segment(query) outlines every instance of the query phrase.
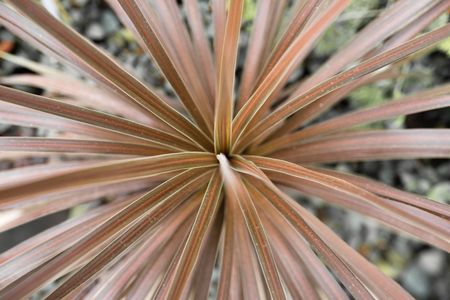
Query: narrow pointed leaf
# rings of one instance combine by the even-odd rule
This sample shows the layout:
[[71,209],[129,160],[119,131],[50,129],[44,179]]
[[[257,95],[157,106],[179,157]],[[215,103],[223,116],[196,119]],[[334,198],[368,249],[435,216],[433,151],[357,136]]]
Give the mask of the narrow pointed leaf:
[[[139,225],[147,226],[152,224],[137,222],[138,218],[146,214],[149,210],[157,205],[171,195],[167,193],[177,187],[179,192],[183,186],[185,187],[184,191],[197,188],[193,183],[202,181],[198,180],[203,172],[198,170],[196,171],[187,171],[155,188],[143,196],[137,199],[123,209],[68,250],[63,253],[46,264],[20,278],[0,291],[0,296],[8,298],[10,296],[22,297],[27,295],[46,282],[60,275],[69,267],[79,262],[82,258],[87,256],[97,250],[107,242],[112,242],[121,233],[125,232],[133,223],[135,229],[139,231]],[[58,290],[64,294],[69,292],[77,286],[73,286],[68,289]],[[180,196],[184,199],[187,195],[181,192]],[[151,218],[143,219],[152,223]],[[103,258],[106,259],[111,259],[110,255]],[[166,198],[161,196],[166,194]],[[94,269],[89,272],[96,271]],[[116,246],[121,246],[115,243]]]
[[368,178],[356,175],[320,168],[315,170],[329,174],[335,177],[341,178],[351,183],[367,190],[382,197],[396,201],[419,208],[450,220],[450,209],[449,204],[442,203],[414,194],[406,192]]
[[236,144],[244,133],[253,119],[264,105],[275,90],[282,87],[300,60],[304,58],[311,48],[315,40],[349,3],[349,0],[340,0],[334,2],[328,11],[323,15],[303,33],[297,36],[292,43],[269,72],[266,77],[261,80],[261,84],[257,87],[251,97],[239,111],[233,121],[233,140]]
[[0,259],[0,269],[1,271],[0,290],[6,286],[38,266],[48,261],[53,257],[66,250],[90,232],[94,228],[99,225],[126,205],[128,201],[124,201],[119,204],[117,203],[93,210],[76,219],[71,219],[53,227],[29,239],[1,254]]
[[282,299],[286,298],[278,272],[273,256],[270,243],[269,242],[259,216],[253,203],[254,199],[251,199],[244,184],[236,173],[232,170],[226,157],[222,154],[217,156],[220,162],[220,167],[224,182],[224,184],[227,194],[230,198],[229,201],[235,201],[239,206],[244,216],[246,224],[253,242],[264,277],[270,295],[277,299]]
[[395,100],[382,104],[376,107],[363,109],[336,117],[332,119],[325,121],[304,129],[298,132],[275,139],[264,145],[258,150],[258,154],[268,154],[267,150],[272,151],[280,150],[285,145],[291,146],[308,139],[322,135],[344,130],[359,125],[368,124],[374,122],[425,111],[448,107],[450,106],[450,95],[441,95],[450,93],[450,84],[440,87],[419,93],[416,95],[407,96],[403,99]]
[[271,32],[280,20],[279,20],[277,12],[285,7],[285,1],[276,1],[264,0],[258,2],[257,13],[253,22],[253,30],[249,41],[240,87],[239,98],[236,106],[240,109],[248,99],[257,84],[257,80],[263,68],[265,61],[265,56],[268,51],[268,45],[272,45],[273,40],[269,39],[274,35],[270,35]]
[[55,115],[74,120],[102,128],[129,135],[136,137],[141,137],[151,142],[157,142],[162,145],[168,147],[172,144],[177,146],[186,145],[186,141],[163,131],[159,130],[115,116],[85,108],[69,104],[56,100],[19,91],[6,87],[0,86],[0,100],[18,105],[23,106]]
[[231,147],[232,121],[234,97],[234,87],[235,71],[237,59],[238,45],[241,21],[244,7],[244,0],[231,0],[224,31],[224,35],[221,47],[219,59],[217,63],[216,88],[216,104],[214,130],[215,149],[216,153],[228,153]]
[[201,107],[194,97],[193,92],[188,87],[180,72],[171,59],[161,40],[160,32],[156,30],[157,26],[154,19],[156,17],[149,7],[143,0],[120,1],[119,2],[125,12],[133,24],[136,32],[140,35],[143,40],[147,50],[155,60],[159,67],[174,89],[183,103],[186,109],[191,115],[195,121],[204,132],[208,134],[212,133],[212,116],[208,112],[205,107]]
[[[401,0],[393,4],[384,11],[373,21],[359,32],[355,38],[347,45],[332,56],[323,67],[322,67],[303,83],[292,94],[291,99],[299,96],[328,78],[340,72],[350,63],[360,58],[378,45],[385,39],[403,27],[411,27],[415,24],[414,20],[420,16],[422,12],[426,11],[436,1],[430,0],[411,2],[407,0]],[[299,127],[304,120],[304,116],[300,116],[298,112],[280,129],[284,132],[289,132]],[[318,107],[318,103],[311,103],[312,108]],[[375,52],[376,55],[381,52]]]
[[[210,48],[206,30],[203,24],[203,19],[202,12],[200,8],[199,3],[195,0],[187,0],[184,4],[186,11],[187,16],[190,26],[192,34],[193,45],[198,53],[200,68],[201,66],[201,72],[204,76],[208,85],[210,95],[215,95],[215,84],[213,76],[208,76],[208,74],[215,74],[215,67],[213,62],[212,49]],[[211,97],[210,103],[214,108],[215,100]]]
[[192,168],[203,168],[216,165],[215,156],[202,153],[182,153],[176,154],[161,155],[145,158],[130,159],[98,164],[82,168],[81,169],[36,180],[25,184],[8,187],[0,190],[0,205],[7,205],[12,202],[28,197],[49,194],[53,192],[72,189],[87,186],[91,186],[97,184],[128,181],[132,179],[150,177],[156,174]]
[[254,127],[244,135],[245,143],[235,147],[237,150],[242,149],[260,135],[294,113],[323,96],[340,87],[350,83],[360,77],[377,70],[387,65],[395,62],[409,55],[427,47],[450,35],[450,25],[447,25],[423,35],[408,42],[367,60],[325,81],[306,92],[306,93],[292,99],[281,106],[268,116],[259,122],[258,126]]
[[[158,199],[158,203],[154,207],[148,214],[141,213],[141,215],[137,221],[119,235],[105,248],[101,251],[97,253],[95,257],[84,266],[68,278],[55,290],[48,296],[48,299],[60,299],[68,295],[77,287],[82,285],[108,265],[122,255],[122,253],[128,249],[132,249],[145,234],[160,223],[174,210],[178,207],[194,192],[203,185],[204,181],[197,178],[189,185],[180,187],[173,193],[163,199]],[[165,235],[158,235],[157,238],[163,238]]]
[[0,18],[5,26],[21,37],[39,47],[45,51],[49,52],[65,61],[73,63],[76,67],[92,77],[107,88],[119,94],[131,103],[137,103],[163,122],[188,138],[197,142],[205,148],[212,146],[211,141],[194,125],[185,117],[169,106],[152,91],[121,67],[108,55],[71,29],[62,24],[39,5],[33,1],[23,0],[9,2],[33,21],[31,21],[2,4],[0,8]]
[[450,130],[446,129],[407,129],[405,130],[378,130],[353,132],[331,135],[315,141],[308,142],[294,146],[289,149],[281,150],[272,154],[275,157],[294,162],[313,163],[374,160],[424,158],[446,158],[450,157]]
[[0,147],[1,151],[15,151],[38,152],[49,152],[72,153],[86,153],[109,154],[135,155],[144,156],[150,156],[163,154],[168,152],[166,150],[142,144],[132,144],[95,140],[97,141],[87,140],[63,139],[40,138],[34,137],[30,138],[22,137],[0,137]]
[[187,294],[189,282],[192,280],[193,272],[200,257],[199,256],[202,245],[205,243],[206,236],[212,225],[220,207],[222,181],[218,171],[215,171],[210,180],[194,222],[183,248],[177,253],[172,263],[161,282],[155,296],[156,297],[175,299],[185,298]]
[[[261,171],[253,165],[241,159],[236,161],[236,165],[245,170],[245,174],[250,174],[249,181],[269,199],[272,204],[311,245],[325,260],[327,264],[331,267],[341,281],[355,298],[371,299],[370,293],[366,288],[353,273],[350,269],[338,256],[311,228],[300,215],[293,210],[289,203],[280,192],[277,187],[273,185]],[[257,165],[260,159],[254,158],[253,161],[258,160]]]

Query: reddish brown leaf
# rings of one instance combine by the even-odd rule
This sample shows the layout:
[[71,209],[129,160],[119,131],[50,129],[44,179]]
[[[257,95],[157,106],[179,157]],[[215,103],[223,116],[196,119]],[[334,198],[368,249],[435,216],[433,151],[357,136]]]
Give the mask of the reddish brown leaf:
[[207,233],[211,228],[220,206],[222,183],[219,173],[215,171],[210,179],[209,184],[205,192],[194,222],[184,245],[175,256],[173,261],[159,285],[154,297],[160,298],[177,299],[186,298],[189,285],[192,278],[195,267],[198,262],[201,248],[205,242]]
[[23,0],[9,2],[36,23],[29,20],[4,5],[0,5],[0,17],[3,21],[2,23],[18,35],[36,45],[45,51],[53,54],[65,61],[69,61],[75,64],[77,68],[88,74],[109,89],[119,94],[133,103],[137,103],[163,122],[169,126],[175,129],[189,139],[192,139],[207,149],[212,146],[210,139],[206,136],[194,125],[182,115],[168,105],[152,91],[122,68],[108,55],[90,43],[74,31],[62,24],[44,9],[33,1]]
[[241,136],[245,141],[234,147],[236,151],[242,150],[247,146],[256,138],[283,120],[314,101],[336,89],[349,83],[367,74],[375,71],[387,65],[397,61],[409,55],[429,46],[450,35],[450,25],[446,25],[401,45],[367,60],[354,67],[335,76],[325,81],[297,97],[295,97],[285,103],[265,118],[256,126],[249,130],[246,134],[242,133]]
[[230,6],[224,30],[223,43],[218,47],[221,47],[219,59],[216,63],[216,104],[214,128],[214,133],[215,149],[216,153],[228,153],[231,147],[232,121],[234,97],[234,88],[235,70],[237,59],[238,44],[239,38],[241,20],[243,12],[244,4],[244,0],[234,0],[230,2]]
[[228,201],[235,201],[240,208],[245,219],[246,224],[254,245],[267,287],[271,296],[277,299],[284,299],[286,296],[283,289],[282,284],[273,256],[270,243],[267,238],[265,231],[253,202],[244,184],[236,173],[232,170],[226,157],[221,153],[218,157],[225,188],[228,196]]
[[407,130],[379,130],[352,132],[333,135],[294,146],[288,149],[275,152],[271,156],[298,163],[314,163],[348,161],[355,161],[389,159],[432,158],[448,158],[450,155],[450,130],[446,129],[411,129]]

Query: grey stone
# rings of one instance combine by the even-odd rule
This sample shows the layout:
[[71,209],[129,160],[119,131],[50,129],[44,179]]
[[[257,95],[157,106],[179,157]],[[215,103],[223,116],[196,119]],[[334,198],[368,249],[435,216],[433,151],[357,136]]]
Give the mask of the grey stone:
[[450,203],[450,182],[443,182],[434,186],[429,192],[427,196],[431,199],[442,203]]
[[6,124],[4,124],[0,123],[0,134],[3,133],[8,130],[11,126],[12,125]]
[[74,4],[77,6],[85,6],[89,0],[73,0]]
[[450,163],[446,163],[441,165],[437,168],[437,172],[439,176],[444,177],[450,178]]
[[405,288],[413,294],[413,296],[420,298],[426,298],[430,292],[429,290],[430,280],[428,276],[423,272],[421,268],[416,265],[413,265],[408,268],[405,271],[402,275],[402,280]]
[[86,32],[86,36],[90,39],[94,40],[95,41],[103,39],[105,36],[105,32],[101,25],[98,23],[93,23],[87,28]]
[[114,14],[108,11],[102,14],[101,21],[102,26],[106,34],[109,35],[113,34],[120,29],[120,24],[118,20],[114,15]]
[[0,33],[0,39],[3,40],[13,40],[15,39],[13,34],[8,31],[4,30],[1,30]]
[[424,270],[427,274],[432,275],[438,275],[442,270],[444,266],[445,262],[445,257],[443,252],[436,250],[432,249],[434,250],[428,250],[424,251],[420,254],[418,259],[418,263],[422,270]]

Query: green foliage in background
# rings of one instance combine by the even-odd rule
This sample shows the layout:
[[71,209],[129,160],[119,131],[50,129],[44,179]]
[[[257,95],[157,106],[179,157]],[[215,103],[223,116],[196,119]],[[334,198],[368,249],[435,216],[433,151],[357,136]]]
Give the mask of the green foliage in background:
[[[444,14],[434,21],[429,27],[430,30],[432,30],[442,26],[448,23],[449,21],[449,14],[447,13],[445,14]],[[450,55],[450,38],[447,38],[439,43],[437,46],[437,48],[443,52],[445,52],[449,57]]]
[[246,21],[250,21],[254,19],[256,15],[257,7],[256,1],[254,0],[245,0],[244,5],[244,12],[243,19]]
[[359,108],[373,106],[383,103],[386,97],[385,97],[383,89],[378,86],[379,85],[369,85],[359,88],[350,94],[350,103],[353,108]]
[[377,8],[379,4],[379,0],[354,0],[351,4],[337,20],[334,25],[327,30],[314,50],[317,55],[324,56],[329,56],[349,42],[356,33],[360,27],[368,18],[374,17],[378,14]]

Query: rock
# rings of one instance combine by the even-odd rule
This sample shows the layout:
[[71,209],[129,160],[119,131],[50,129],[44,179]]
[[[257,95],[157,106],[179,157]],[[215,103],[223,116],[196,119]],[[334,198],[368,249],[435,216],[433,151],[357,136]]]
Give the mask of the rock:
[[95,41],[102,40],[105,36],[105,32],[101,25],[98,23],[93,23],[87,28],[86,32],[86,36],[90,39]]
[[0,40],[14,41],[15,39],[14,35],[8,31],[4,30],[0,30]]
[[2,60],[4,61],[0,61],[0,76],[3,76],[9,74],[13,72],[17,65],[8,61]]
[[[81,23],[83,18],[83,15],[81,11],[77,10],[73,10],[71,13],[72,23],[75,24]],[[76,25],[74,26],[77,27]]]
[[416,192],[418,188],[417,178],[413,175],[407,172],[401,172],[400,174],[400,178],[402,182],[402,184],[405,188],[406,191],[412,192]]
[[434,290],[436,297],[435,299],[441,299],[446,300],[450,299],[449,295],[450,295],[449,291],[450,281],[450,270],[447,270],[444,274],[439,277],[439,280],[436,281],[434,285]]
[[79,7],[85,6],[89,0],[73,0],[74,4]]
[[429,275],[438,275],[442,270],[444,266],[445,262],[445,257],[443,252],[437,250],[431,249],[433,250],[428,250],[421,252],[418,259],[418,263],[421,269],[427,273]]
[[112,12],[106,11],[108,12],[103,13],[101,17],[101,24],[104,30],[107,35],[111,35],[118,31],[120,27],[120,24],[118,20]]
[[382,163],[383,167],[380,169],[379,174],[380,181],[386,183],[391,186],[394,185],[396,174],[390,162],[384,162]]
[[413,294],[416,298],[425,298],[429,295],[430,291],[429,286],[430,288],[430,280],[418,265],[413,265],[408,267],[402,275],[401,278],[403,282],[404,287]]
[[427,196],[432,200],[443,203],[450,203],[450,182],[443,182],[434,186],[430,191]]
[[12,125],[0,123],[0,134],[1,134],[8,130],[11,126]]
[[450,163],[443,163],[437,168],[437,172],[440,177],[444,177],[450,178]]
[[426,179],[422,178],[417,181],[417,193],[421,194],[425,194],[431,187],[431,183]]

